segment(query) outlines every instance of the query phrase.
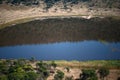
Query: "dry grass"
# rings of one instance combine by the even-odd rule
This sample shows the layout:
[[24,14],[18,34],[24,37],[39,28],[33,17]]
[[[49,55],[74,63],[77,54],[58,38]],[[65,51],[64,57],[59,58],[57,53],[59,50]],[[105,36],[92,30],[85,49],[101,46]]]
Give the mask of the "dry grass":
[[[62,60],[60,61],[55,61],[55,63],[59,66],[64,67],[68,66],[72,68],[74,67],[79,68],[96,68],[105,67],[111,69],[120,69],[120,60],[102,60],[88,61],[68,61]],[[47,62],[50,63],[50,61]]]
[[[78,79],[79,78],[79,74],[83,71],[80,70],[87,68],[87,69],[89,68],[92,69],[90,68],[95,68],[96,72],[98,71],[97,70],[101,67],[105,67],[109,68],[110,72],[110,74],[106,77],[104,78],[107,80],[117,80],[118,77],[120,77],[120,60],[101,60],[87,61],[68,61],[62,60],[58,60],[54,62],[57,63],[58,67],[57,66],[56,70],[60,70],[64,72],[66,78],[67,75],[68,77],[73,76],[73,80]],[[54,75],[50,75],[52,76],[49,76],[47,80],[53,80],[54,79]],[[68,67],[69,67],[70,71],[71,72],[67,72],[65,68]],[[50,61],[44,61],[47,62],[49,64],[52,62]],[[102,80],[99,78],[99,76],[97,73],[98,78],[98,80]]]

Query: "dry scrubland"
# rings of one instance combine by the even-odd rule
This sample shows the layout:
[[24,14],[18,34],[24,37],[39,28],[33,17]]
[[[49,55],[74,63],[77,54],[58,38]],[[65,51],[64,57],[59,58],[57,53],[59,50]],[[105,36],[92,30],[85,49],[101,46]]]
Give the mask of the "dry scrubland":
[[[95,70],[96,75],[97,73],[98,80],[101,80],[99,75],[98,72],[99,69],[104,67],[104,68],[108,69],[110,73],[103,79],[108,80],[119,80],[118,77],[120,77],[120,60],[100,60],[96,61],[98,60],[92,61],[66,61],[62,60],[58,61],[37,61],[32,58],[33,59],[28,60],[24,59],[12,60],[14,59],[4,60],[5,59],[1,60],[0,61],[0,65],[1,63],[0,68],[1,66],[0,70],[2,70],[3,68],[5,70],[0,72],[1,74],[0,79],[2,75],[3,77],[3,73],[7,72],[6,69],[5,65],[9,66],[8,72],[10,71],[10,73],[8,75],[8,79],[11,75],[10,74],[14,73],[14,71],[11,71],[11,70],[15,69],[15,73],[18,73],[22,75],[26,73],[23,71],[27,71],[25,72],[28,73],[32,71],[32,74],[37,74],[37,80],[41,80],[40,78],[44,78],[43,80],[57,80],[53,78],[57,73],[57,71],[62,71],[64,74],[64,78],[59,80],[79,80],[80,76],[81,73],[82,75],[82,70],[88,69]],[[72,79],[67,79],[65,78],[67,77],[71,78],[70,77],[72,76]],[[49,74],[44,74],[43,75],[44,71],[48,73],[50,74],[48,75]],[[4,68],[3,67],[2,65],[4,65]]]
[[[37,32],[38,32],[37,29],[33,29],[33,26],[29,27],[31,28],[29,29],[25,26],[29,24],[25,23],[23,27],[24,29],[25,27],[24,31],[21,27],[21,25],[20,24],[17,28],[16,25],[15,24],[29,21],[39,19],[49,18],[58,17],[82,17],[88,19],[89,19],[93,17],[101,17],[101,18],[110,16],[114,17],[114,16],[119,18],[120,14],[120,8],[112,7],[114,8],[103,7],[90,7],[86,5],[85,6],[86,2],[75,4],[67,4],[67,9],[64,9],[63,6],[64,6],[62,2],[58,2],[56,3],[48,9],[45,9],[46,4],[44,2],[36,6],[32,5],[31,6],[19,5],[5,4],[7,3],[0,4],[0,28],[7,27],[5,26],[11,25],[15,25],[10,31],[9,28],[9,27],[5,29],[1,29],[0,31],[1,39],[1,44],[2,46],[6,44],[6,43],[3,42],[6,40],[8,41],[7,45],[11,44],[12,43],[7,40],[10,40],[10,38],[12,42],[14,38],[14,40],[18,41],[19,38],[23,37],[21,33],[23,30],[23,32],[28,34],[29,36],[29,30]],[[38,61],[21,59],[19,60],[0,60],[0,78],[4,78],[6,80],[6,74],[10,73],[9,77],[14,74],[19,74],[21,75],[16,77],[23,77],[23,74],[27,74],[32,71],[32,74],[39,75],[38,78],[38,80],[42,77],[43,77],[43,73],[41,71],[45,72],[50,72],[49,77],[47,74],[47,80],[53,80],[54,78],[54,76],[58,70],[60,70],[65,73],[64,78],[64,80],[66,76],[70,77],[73,76],[73,80],[78,79],[80,74],[82,73],[82,69],[95,69],[95,71],[97,74],[98,79],[100,80],[100,78],[97,72],[98,72],[98,69],[102,67],[109,69],[110,73],[107,77],[104,78],[107,80],[114,80],[120,79],[120,60],[113,60],[103,61],[105,60],[99,61],[86,61],[82,62],[76,61],[54,61],[54,63],[58,65],[57,66],[56,68],[53,68],[53,66],[51,66],[52,61],[42,61],[42,68],[41,65],[41,61]],[[118,26],[116,26],[116,22],[119,26],[119,20],[112,21],[111,17],[106,20],[105,18],[106,23],[107,22],[113,24],[115,24],[116,27],[115,27],[118,31],[117,32],[113,30],[113,36],[109,39],[115,39],[114,36],[114,34],[118,34],[116,35],[119,36],[119,30]],[[17,32],[15,31],[19,30],[20,32],[14,36],[10,35],[9,37],[10,33],[14,33],[13,31]],[[75,30],[78,30],[78,32],[81,32],[83,28],[79,29],[79,30],[75,28]],[[98,23],[102,25],[105,23],[102,23],[104,21],[99,21],[100,23]],[[51,38],[47,32],[49,31],[46,31],[47,36],[48,38],[50,37]],[[17,37],[15,36],[19,34],[20,34],[21,37]],[[45,38],[46,40],[46,36],[40,36],[44,39]],[[67,30],[72,30],[72,27],[69,29],[66,27]],[[116,40],[119,41],[120,39],[116,37]],[[66,68],[66,67],[69,68],[69,73]],[[40,63],[39,66],[35,65],[39,63]],[[41,35],[41,33],[35,33],[37,34]],[[87,23],[87,19],[82,21],[86,21]],[[111,31],[113,28],[111,25]],[[98,25],[96,22],[95,26]],[[116,6],[117,3],[113,5]],[[39,26],[35,28],[40,28]],[[85,32],[86,30],[88,28],[85,28]],[[30,74],[26,76],[29,77],[27,76],[32,75]],[[47,25],[49,24],[46,24],[47,28],[48,27]],[[113,1],[113,2],[115,1],[111,0],[109,1]],[[103,32],[105,32],[104,30],[103,28]],[[101,35],[102,39],[105,39],[102,37]],[[31,24],[33,25],[32,21]],[[100,28],[98,31],[101,30]],[[99,38],[96,39],[100,40]],[[93,19],[89,20],[91,21]],[[38,21],[39,23],[41,22],[39,21]],[[51,24],[51,23],[52,22],[48,23]],[[69,24],[67,26],[69,26],[70,22]],[[83,27],[85,25],[84,23]],[[87,34],[85,33],[84,33],[85,35]],[[34,37],[34,36],[35,35],[31,36]],[[92,38],[93,39],[91,36],[90,39]],[[11,66],[12,70],[10,68]],[[96,0],[91,0],[94,1]],[[94,18],[93,21],[94,23]],[[91,22],[89,23],[92,24]],[[88,38],[88,33],[87,36]],[[54,40],[54,35],[53,38]],[[70,39],[71,41],[71,36]],[[16,45],[15,41],[14,42]],[[101,0],[97,0],[99,1]]]
[[63,5],[64,6],[62,2],[58,2],[56,3],[48,9],[44,9],[46,8],[46,4],[44,2],[36,6],[32,5],[32,6],[17,5],[5,4],[0,4],[0,24],[16,24],[16,21],[20,22],[24,22],[43,17],[43,18],[46,17],[46,18],[53,17],[53,16],[56,17],[69,17],[74,16],[81,17],[89,19],[89,18],[97,16],[101,17],[108,16],[119,16],[120,12],[120,9],[116,8],[109,8],[93,7],[89,7],[84,4],[84,1],[83,3],[73,4],[67,4],[67,9],[64,9]]
[[[100,61],[82,61],[84,62],[80,61],[81,62],[77,61],[69,61],[71,62],[65,61],[55,61],[58,66],[56,69],[59,70],[63,71],[65,74],[65,76],[70,76],[68,77],[73,76],[73,80],[78,79],[80,74],[83,72],[80,70],[84,69],[96,69],[96,73],[97,72],[99,68],[104,67],[108,68],[110,70],[110,74],[104,79],[109,80],[117,80],[117,79],[120,75],[120,66],[119,61],[117,62],[116,60],[115,62],[111,60],[112,61],[107,61],[104,60]],[[66,72],[68,71],[64,68],[69,67],[70,68],[70,72]],[[47,80],[53,80],[53,76],[51,76],[47,78],[49,79]],[[102,80],[100,78],[97,80]]]

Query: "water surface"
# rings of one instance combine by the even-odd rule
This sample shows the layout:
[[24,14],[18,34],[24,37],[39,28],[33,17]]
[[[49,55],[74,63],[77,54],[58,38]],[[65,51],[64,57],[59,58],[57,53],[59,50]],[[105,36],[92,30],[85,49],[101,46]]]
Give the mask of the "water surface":
[[0,58],[8,58],[6,59],[15,58],[27,58],[29,59],[30,57],[34,57],[39,60],[109,60],[114,59],[112,60],[120,59],[120,45],[119,41],[118,43],[111,43],[95,41],[83,41],[79,42],[63,42],[57,43],[41,44],[28,45],[12,46],[4,47],[0,47]]
[[34,57],[39,60],[97,60],[120,59],[120,20],[108,17],[109,18],[92,18],[88,20],[89,19],[75,18],[66,18],[60,19],[62,18],[51,19],[37,20],[11,26],[1,29],[0,30],[0,58],[27,58]]

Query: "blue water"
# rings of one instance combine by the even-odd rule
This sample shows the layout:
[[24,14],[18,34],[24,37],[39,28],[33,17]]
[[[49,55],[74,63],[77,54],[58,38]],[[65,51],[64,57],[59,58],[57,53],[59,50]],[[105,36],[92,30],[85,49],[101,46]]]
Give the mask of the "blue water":
[[120,42],[116,43],[111,43],[95,41],[82,41],[80,42],[64,42],[56,43],[42,44],[26,45],[10,46],[4,47],[0,47],[0,58],[11,59],[25,58],[28,59],[32,57],[34,57],[38,60],[111,60],[120,59]]

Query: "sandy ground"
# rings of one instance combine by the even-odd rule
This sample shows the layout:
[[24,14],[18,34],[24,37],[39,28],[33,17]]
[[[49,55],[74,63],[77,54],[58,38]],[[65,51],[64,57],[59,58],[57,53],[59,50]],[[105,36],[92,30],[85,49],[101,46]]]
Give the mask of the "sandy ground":
[[59,8],[56,10],[55,9],[57,8],[53,7],[51,8],[47,11],[45,10],[41,7],[29,7],[25,8],[27,7],[24,8],[22,7],[14,9],[10,6],[9,5],[5,6],[7,5],[0,5],[0,24],[3,24],[13,21],[26,18],[39,18],[43,17],[58,16],[65,16],[63,17],[67,16],[71,16],[74,15],[74,16],[86,18],[88,19],[97,15],[111,16],[115,16],[120,14],[120,10],[115,9],[107,10],[100,9],[100,8],[96,10],[89,10],[89,9],[84,7],[84,8],[75,7],[77,6],[71,8],[72,10],[73,11],[68,10],[70,9],[66,10]]
[[[66,76],[69,77],[73,76],[73,78],[74,80],[79,78],[80,73],[82,73],[81,70],[82,69],[76,68],[72,68],[71,67],[70,72],[67,72],[65,68],[63,67],[57,67],[56,70],[60,70],[64,72],[65,74],[65,78]],[[107,80],[117,80],[118,77],[120,77],[120,70],[116,69],[110,69],[110,74],[104,79]],[[53,80],[54,79],[54,75],[56,74],[51,74],[48,78],[47,80]],[[101,78],[97,79],[100,80],[100,79]],[[97,72],[97,71],[96,70],[96,72]],[[99,78],[99,75],[98,76]]]
[[[74,67],[68,69],[70,69],[68,73],[66,69],[64,68],[66,67],[59,66],[57,67],[55,68],[57,69],[52,69],[56,72],[58,70],[60,70],[64,72],[64,77],[69,77],[73,76],[73,78],[74,80],[79,78],[79,76],[82,72],[82,70],[81,72],[82,68],[78,68]],[[105,80],[117,80],[118,77],[120,77],[120,69],[108,69],[110,70],[110,74],[106,77],[105,76]],[[50,76],[46,79],[49,80],[54,80],[54,75],[57,73],[50,73]],[[33,63],[32,64],[31,63],[32,67],[36,68],[36,63],[38,62]],[[102,80],[99,78],[99,75],[96,76],[98,76],[98,80]],[[97,74],[97,69],[96,72]]]

